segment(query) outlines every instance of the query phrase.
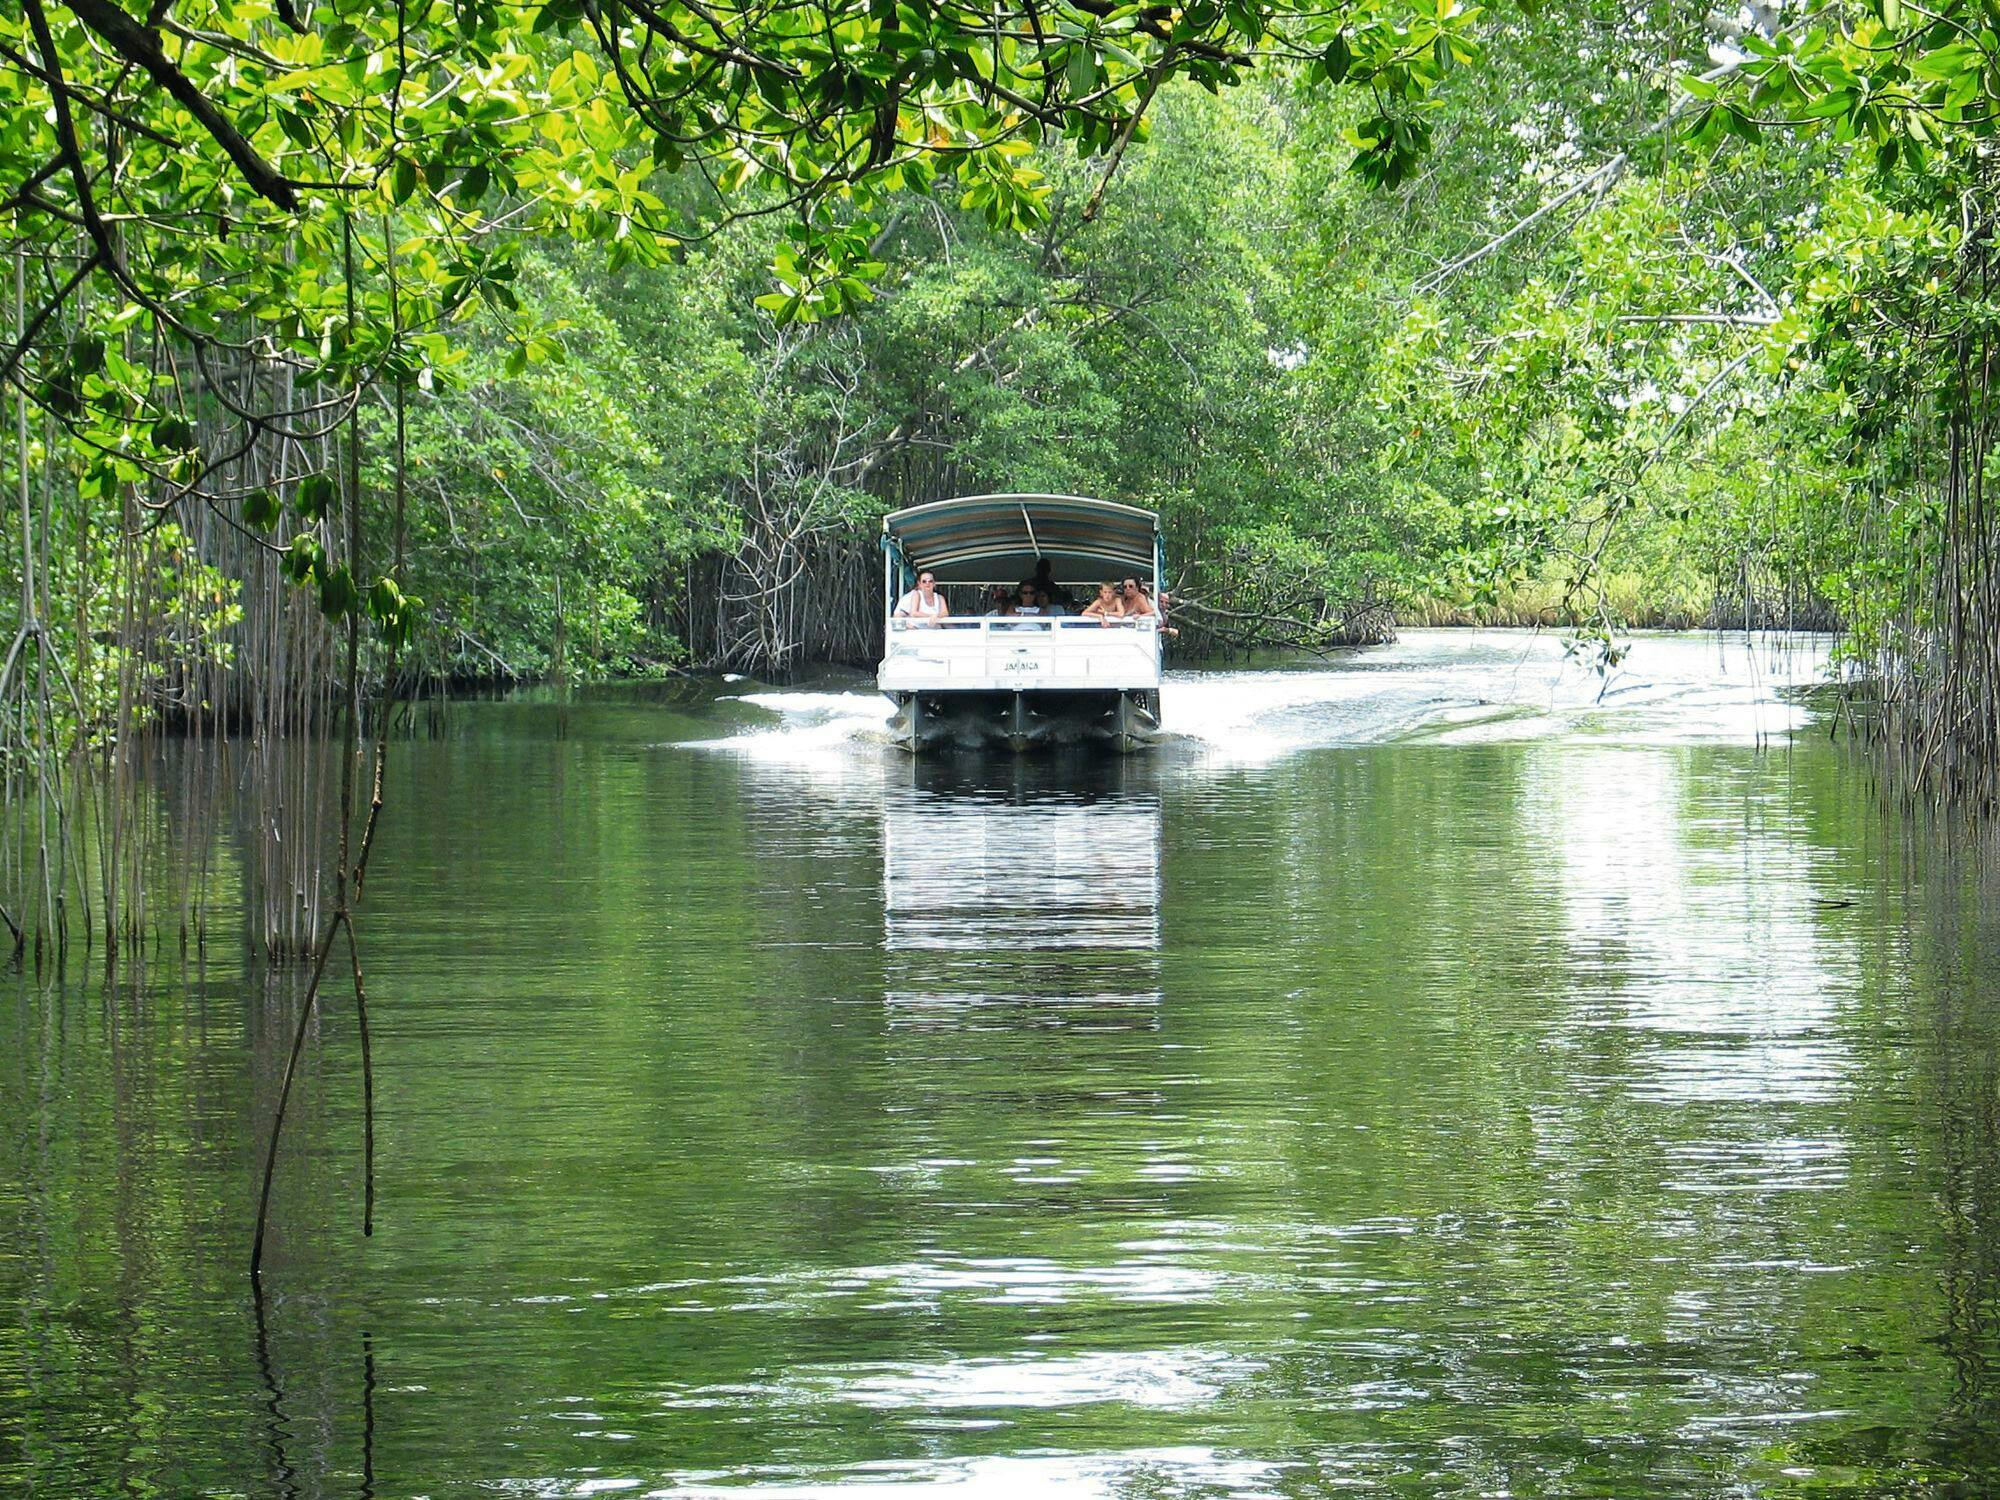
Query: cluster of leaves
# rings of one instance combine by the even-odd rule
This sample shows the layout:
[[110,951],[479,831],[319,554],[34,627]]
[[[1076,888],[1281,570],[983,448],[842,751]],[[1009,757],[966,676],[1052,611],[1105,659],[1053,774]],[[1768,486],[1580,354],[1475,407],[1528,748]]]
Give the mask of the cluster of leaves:
[[1990,6],[1948,0],[1933,7],[1872,0],[1865,5],[1813,5],[1786,32],[1744,39],[1742,64],[1725,88],[1690,87],[1706,104],[1693,134],[1773,139],[1799,155],[1819,147],[1832,161],[1790,240],[1790,294],[1764,349],[1764,372],[1781,393],[1771,433],[1819,483],[1786,486],[1790,543],[1810,543],[1819,589],[1840,609],[1852,652],[1899,674],[1936,669],[1945,682],[1991,682],[1981,662],[1960,659],[1962,599],[1980,593],[1991,540],[1977,502],[1998,405],[1985,368],[1994,319],[1990,246],[2000,208],[1990,151],[2000,113],[2000,19]]
[[[333,481],[324,474],[308,475],[292,488],[290,508],[300,525],[279,559],[280,573],[295,584],[314,587],[321,613],[329,620],[342,621],[365,615],[372,620],[391,651],[401,651],[410,641],[423,608],[423,599],[407,595],[395,579],[381,575],[364,591],[356,581],[350,563],[331,559],[321,533],[335,509],[336,493]],[[261,487],[243,495],[241,510],[244,525],[261,534],[276,530],[288,509],[276,492]]]
[[1061,138],[1083,156],[1123,154],[1163,81],[1183,76],[1212,91],[1240,83],[1254,68],[1289,62],[1317,69],[1321,82],[1365,85],[1379,102],[1384,129],[1354,140],[1362,162],[1379,176],[1399,176],[1423,142],[1415,119],[1444,65],[1472,58],[1475,9],[1455,3],[1356,0],[1331,8],[1255,0],[1198,0],[1185,6],[1088,0],[916,6],[881,0],[805,4],[802,0],[756,0],[658,12],[584,11],[626,104],[653,139],[657,163],[697,169],[725,196],[757,184],[785,206],[846,202],[852,217],[809,211],[788,266],[786,316],[802,318],[849,310],[866,299],[868,248],[851,242],[855,225],[872,234],[885,194],[936,192],[948,176],[961,210],[978,211],[994,229],[1033,228],[1047,217],[1050,188],[1032,149]]
[[1868,146],[1882,171],[1904,164],[1922,172],[1961,154],[1968,143],[1991,138],[1996,128],[1995,102],[2000,99],[2000,18],[1977,0],[1949,0],[1933,6],[1904,5],[1903,0],[1876,0],[1864,7],[1821,1],[1789,29],[1768,35],[1752,33],[1740,37],[1741,61],[1729,80],[1687,78],[1681,87],[1705,105],[1687,132],[1694,144],[1711,146],[1729,134],[1753,142],[1771,128],[1793,135],[1825,133],[1841,145]]
[[[669,629],[664,598],[692,552],[730,545],[731,529],[719,495],[743,444],[749,370],[723,307],[730,283],[716,280],[713,259],[606,280],[538,253],[523,260],[521,301],[538,318],[563,324],[560,354],[516,372],[507,368],[517,349],[498,335],[475,341],[447,387],[408,394],[403,476],[411,495],[405,539],[407,585],[427,602],[417,667],[447,677],[633,674],[676,659],[681,648]],[[375,488],[392,486],[393,412],[378,404],[366,418]],[[384,523],[366,545],[377,556],[395,545]]]
[[[1256,0],[1167,5],[1025,0],[996,7],[776,0],[632,7],[559,0],[514,7],[408,0],[162,0],[140,16],[111,0],[29,0],[0,18],[0,220],[30,271],[22,326],[0,369],[59,425],[84,494],[127,497],[153,513],[206,504],[263,542],[332,619],[370,618],[392,648],[411,638],[417,597],[378,569],[364,588],[358,558],[334,557],[311,500],[244,478],[246,456],[279,441],[322,454],[378,384],[426,396],[487,373],[458,369],[464,351],[497,349],[500,379],[527,379],[562,355],[562,325],[518,291],[524,237],[565,233],[621,266],[668,267],[747,217],[791,225],[766,262],[775,287],[745,289],[780,323],[852,314],[875,297],[887,268],[877,249],[898,203],[915,196],[979,218],[1001,237],[1047,225],[1054,190],[1041,155],[1106,159],[1099,187],[1122,163],[1161,87],[1183,78],[1216,92],[1276,66],[1367,92],[1373,124],[1348,139],[1373,181],[1401,181],[1428,139],[1421,118],[1446,67],[1473,57],[1476,11],[1448,0],[1350,0],[1331,8]],[[236,386],[246,366],[283,380],[284,398],[246,398]]]
[[[1328,260],[1325,330],[1355,398],[1379,413],[1376,453],[1403,497],[1392,509],[1437,518],[1435,593],[1489,611],[1532,593],[1609,645],[1616,625],[1632,617],[1634,572],[1643,613],[1666,618],[1842,618],[1862,628],[1905,610],[1912,575],[1894,553],[1921,545],[1927,502],[1896,470],[1921,446],[1886,439],[1910,410],[1944,411],[1957,397],[1935,354],[1977,319],[1965,292],[1966,191],[1978,176],[1943,147],[1953,123],[1984,131],[1960,64],[1985,22],[1955,12],[1944,26],[1830,5],[1774,34],[1731,23],[1575,4],[1514,21],[1485,36],[1487,97],[1473,101],[1447,83],[1436,97],[1440,164],[1394,195],[1351,201],[1330,180],[1310,209]],[[1340,329],[1367,327],[1367,302],[1382,309],[1366,354]]]
[[[23,334],[4,368],[66,435],[80,494],[156,510],[206,503],[264,542],[328,613],[410,645],[424,599],[448,648],[539,671],[576,620],[588,620],[597,667],[668,657],[675,574],[690,554],[862,528],[871,506],[969,484],[1095,490],[1162,505],[1197,597],[1244,616],[1325,615],[1331,600],[1444,593],[1476,602],[1555,574],[1579,597],[1623,555],[1675,574],[1745,572],[1747,551],[1862,617],[1899,611],[1882,537],[1925,546],[1917,445],[1887,440],[1914,403],[1937,415],[1971,399],[1938,353],[1986,314],[1969,251],[1992,227],[1984,148],[2000,93],[1993,23],[1977,5],[1826,4],[1769,33],[1600,0],[1490,13],[1436,0],[1353,0],[1328,10],[1286,3],[929,5],[787,0],[635,8],[559,0],[514,10],[414,0],[181,0],[136,18],[104,0],[30,0],[0,23],[0,211],[32,268]],[[244,482],[237,460],[277,435],[321,454],[345,420],[361,422],[373,495],[409,495],[407,573],[348,558],[325,482]],[[284,410],[243,408],[228,383],[245,364],[284,375]],[[1902,507],[1844,552],[1817,538],[1861,529],[1849,499],[1858,483]],[[408,406],[404,472],[390,463],[389,391]],[[387,555],[391,530],[379,504],[362,522],[370,555]],[[558,234],[579,248],[524,257],[526,236]]]

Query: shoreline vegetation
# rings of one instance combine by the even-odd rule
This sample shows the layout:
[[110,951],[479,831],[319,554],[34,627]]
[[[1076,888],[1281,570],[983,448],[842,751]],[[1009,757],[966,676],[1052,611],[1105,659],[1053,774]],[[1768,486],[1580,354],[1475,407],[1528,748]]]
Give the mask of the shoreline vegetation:
[[555,0],[511,8],[162,0],[141,17],[105,0],[27,0],[0,20],[0,313],[9,501],[0,546],[0,915],[18,953],[143,941],[164,898],[200,933],[202,874],[184,869],[154,897],[159,835],[143,810],[158,732],[187,733],[246,754],[244,776],[200,804],[256,830],[256,944],[275,961],[328,963],[351,918],[384,790],[388,688],[406,681],[617,678],[698,666],[778,678],[811,661],[871,661],[879,626],[878,517],[911,502],[988,489],[1080,493],[1141,502],[1164,517],[1182,646],[1194,654],[1382,638],[1397,621],[1559,624],[1614,659],[1620,630],[1652,625],[1838,626],[1846,667],[1880,679],[1884,727],[1917,796],[1983,812],[2000,792],[2000,514],[1984,490],[1996,421],[1990,323],[2000,71],[1975,65],[1986,14],[1957,0],[1915,22],[1889,4],[1815,8],[1812,27],[1575,1],[1491,10],[1403,1],[1080,8],[1052,32],[1039,6],[911,11],[840,0],[806,33],[784,5],[625,11]]
[[[1841,620],[1821,600],[1753,597],[1746,606],[1740,592],[1658,591],[1641,576],[1613,573],[1602,580],[1602,588],[1620,630],[1660,630],[1838,633]],[[1581,624],[1561,582],[1552,580],[1505,588],[1491,603],[1473,604],[1423,598],[1396,612],[1397,625],[1431,627],[1490,626],[1559,629]]]

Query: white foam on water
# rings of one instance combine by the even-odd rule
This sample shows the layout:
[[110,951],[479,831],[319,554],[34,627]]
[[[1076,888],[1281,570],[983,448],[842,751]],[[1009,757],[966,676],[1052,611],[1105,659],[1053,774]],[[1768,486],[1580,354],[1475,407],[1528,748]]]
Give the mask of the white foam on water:
[[720,700],[741,702],[773,712],[792,714],[818,714],[865,711],[886,718],[885,700],[877,693],[773,690],[737,695]]
[[1324,668],[1275,671],[1171,673],[1163,695],[1166,724],[1208,760],[1226,764],[1261,764],[1306,748],[1412,739],[1448,745],[1528,740],[1573,740],[1592,743],[1762,743],[1788,735],[1806,723],[1806,710],[1783,692],[1826,679],[1830,643],[1826,638],[1656,633],[1631,638],[1617,664],[1600,671],[1587,652],[1571,651],[1558,633],[1419,629],[1384,647],[1348,652]]
[[[1747,636],[1741,633],[1651,633],[1628,638],[1618,664],[1600,671],[1586,651],[1572,651],[1559,633],[1516,630],[1409,630],[1389,645],[1337,653],[1323,665],[1267,670],[1178,670],[1169,673],[1161,694],[1168,753],[1229,767],[1263,765],[1306,749],[1414,738],[1445,745],[1564,739],[1595,744],[1762,744],[1787,737],[1806,722],[1807,712],[1787,691],[1828,679],[1830,638],[1817,636]],[[889,704],[871,691],[762,691],[728,698],[774,715],[776,720],[685,747],[778,762],[820,762],[885,746]]]
[[1429,691],[1415,676],[1359,668],[1353,669],[1170,673],[1162,692],[1164,726],[1175,739],[1207,760],[1234,765],[1263,765],[1294,752],[1322,745],[1370,743],[1390,738],[1425,721]]
[[743,703],[779,716],[778,722],[750,727],[723,737],[686,743],[682,748],[724,752],[762,761],[813,761],[886,744],[889,705],[880,694],[863,692],[769,691],[732,696],[717,701]]

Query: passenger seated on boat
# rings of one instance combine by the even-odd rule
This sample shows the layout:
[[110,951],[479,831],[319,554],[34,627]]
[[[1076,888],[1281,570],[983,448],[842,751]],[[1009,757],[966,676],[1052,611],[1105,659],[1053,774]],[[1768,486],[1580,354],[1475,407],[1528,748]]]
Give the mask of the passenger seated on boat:
[[1129,576],[1123,580],[1120,591],[1121,614],[1127,618],[1157,616],[1158,612],[1152,600],[1146,595],[1137,578]]
[[924,622],[934,622],[949,617],[950,611],[943,596],[936,591],[934,574],[927,570],[919,575],[916,587],[903,595],[896,606],[895,615],[899,618],[909,618]]
[[1084,618],[1095,618],[1107,625],[1120,618],[1123,612],[1119,592],[1119,586],[1115,582],[1107,581],[1099,584],[1095,599],[1083,609],[1082,614]]
[[1014,612],[1013,599],[1002,586],[996,584],[991,587],[988,596],[988,607],[985,613],[989,617],[1002,617],[1011,616]]
[[1037,590],[1037,601],[1043,614],[1054,617],[1067,616],[1070,612],[1065,603],[1053,596],[1047,590]]
[[1049,613],[1042,601],[1042,597],[1032,583],[1023,583],[1018,591],[1013,611],[1016,616],[1038,616]]
[[1073,600],[1067,591],[1053,579],[1052,564],[1047,557],[1038,559],[1035,573],[1032,578],[1023,580],[1023,587],[1031,587],[1042,597],[1040,601],[1045,608],[1052,605],[1059,606],[1066,612],[1073,606]]

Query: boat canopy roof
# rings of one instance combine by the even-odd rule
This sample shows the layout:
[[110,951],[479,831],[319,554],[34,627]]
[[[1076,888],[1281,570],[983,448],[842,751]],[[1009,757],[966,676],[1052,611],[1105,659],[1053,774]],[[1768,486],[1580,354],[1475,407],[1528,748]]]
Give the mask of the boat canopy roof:
[[1059,583],[1094,582],[1112,574],[1130,574],[1153,583],[1158,557],[1159,522],[1155,512],[1119,503],[1076,496],[1000,493],[942,500],[895,511],[883,519],[884,548],[913,573],[930,569],[941,583],[1011,584],[1033,575],[1040,559],[1047,558]]

